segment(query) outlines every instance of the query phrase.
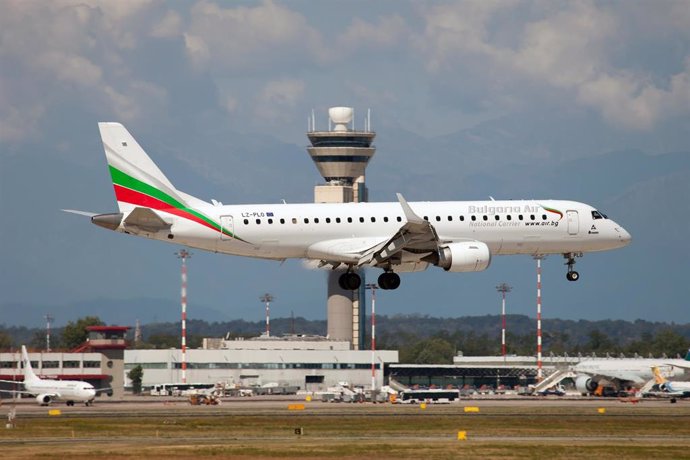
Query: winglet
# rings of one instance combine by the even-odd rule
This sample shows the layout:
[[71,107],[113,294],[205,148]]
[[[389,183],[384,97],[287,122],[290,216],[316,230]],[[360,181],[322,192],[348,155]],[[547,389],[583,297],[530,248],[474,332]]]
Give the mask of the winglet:
[[425,223],[424,219],[423,219],[416,214],[414,212],[411,208],[408,203],[400,193],[396,193],[397,198],[400,203],[406,218],[408,222],[413,223]]

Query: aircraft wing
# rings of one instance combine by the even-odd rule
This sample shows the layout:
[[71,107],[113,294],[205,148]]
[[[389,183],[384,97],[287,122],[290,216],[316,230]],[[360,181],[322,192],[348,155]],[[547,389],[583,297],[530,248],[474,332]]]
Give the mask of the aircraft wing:
[[690,362],[687,363],[689,364],[680,364],[676,363],[670,364],[672,363],[667,363],[666,365],[672,366],[685,369],[690,369]]
[[400,263],[404,251],[410,257],[418,260],[438,250],[439,239],[435,229],[430,223],[416,214],[402,195],[398,193],[397,197],[403,210],[407,222],[391,237],[370,249],[362,255],[357,263],[360,266],[368,265],[372,266],[383,265],[391,262]]
[[626,372],[610,371],[612,372],[606,372],[606,374],[601,374],[601,376],[605,377],[619,379],[617,380],[632,382],[636,384],[643,384],[648,382],[640,376],[634,373]]

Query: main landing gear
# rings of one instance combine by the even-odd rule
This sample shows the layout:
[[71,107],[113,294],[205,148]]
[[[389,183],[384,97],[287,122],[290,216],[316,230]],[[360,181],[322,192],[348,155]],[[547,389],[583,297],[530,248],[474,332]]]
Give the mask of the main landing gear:
[[400,285],[401,281],[399,275],[391,271],[392,272],[385,272],[378,277],[378,284],[381,289],[386,290],[392,290],[397,289]]
[[341,275],[338,280],[339,286],[344,290],[356,290],[360,288],[361,282],[361,277],[357,273],[351,272],[346,272]]
[[567,260],[566,264],[568,268],[566,278],[569,281],[578,281],[580,277],[579,273],[573,269],[576,262],[574,257],[580,257],[583,255],[580,253],[567,253],[563,255]]
[[[379,276],[378,281],[379,287],[384,290],[393,290],[399,288],[401,281],[399,275],[391,271],[385,272]],[[339,286],[344,290],[356,290],[360,288],[361,284],[361,278],[357,273],[351,272],[346,272],[341,275],[338,280]]]

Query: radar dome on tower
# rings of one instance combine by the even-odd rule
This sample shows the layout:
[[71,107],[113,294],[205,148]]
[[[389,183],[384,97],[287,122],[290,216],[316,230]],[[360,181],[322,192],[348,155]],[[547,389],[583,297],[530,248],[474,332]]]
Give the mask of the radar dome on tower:
[[335,124],[333,131],[340,132],[348,131],[348,124],[353,120],[354,109],[351,107],[331,107],[328,111],[329,117],[331,121]]

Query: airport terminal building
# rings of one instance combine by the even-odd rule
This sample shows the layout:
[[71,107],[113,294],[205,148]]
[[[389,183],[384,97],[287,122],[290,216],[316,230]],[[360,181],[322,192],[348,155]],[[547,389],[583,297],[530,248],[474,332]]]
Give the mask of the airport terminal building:
[[[205,339],[202,349],[187,349],[186,354],[186,383],[219,383],[229,387],[259,387],[269,384],[294,387],[308,391],[323,391],[343,381],[355,386],[370,387],[372,379],[372,351],[351,350],[350,341],[335,341],[317,336],[299,336],[269,337],[265,336],[245,340]],[[125,373],[140,364],[144,371],[142,384],[144,388],[167,383],[182,382],[182,353],[180,349],[143,349],[125,351]],[[378,350],[374,353],[376,386],[380,388],[384,383],[383,369],[392,363],[398,363],[398,351]],[[125,385],[131,387],[131,381],[127,378]]]

